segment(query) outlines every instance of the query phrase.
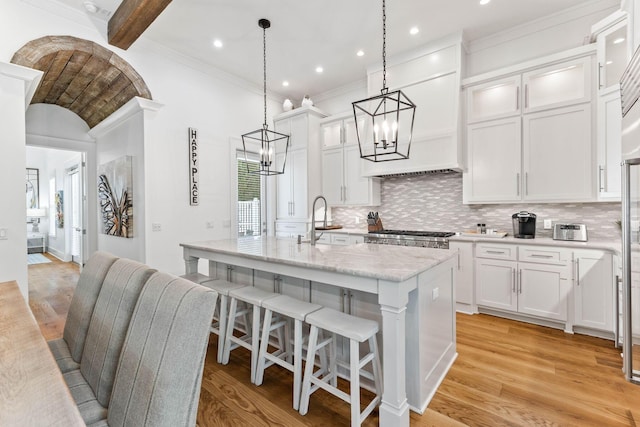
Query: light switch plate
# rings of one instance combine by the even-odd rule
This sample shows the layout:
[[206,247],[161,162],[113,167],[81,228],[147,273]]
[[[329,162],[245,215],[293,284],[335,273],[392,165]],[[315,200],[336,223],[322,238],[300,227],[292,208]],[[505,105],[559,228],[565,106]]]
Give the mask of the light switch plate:
[[546,229],[547,230],[552,228],[552,220],[550,219],[545,219],[544,222],[544,229]]
[[0,228],[0,240],[7,240],[8,238],[8,230],[5,228]]
[[432,291],[432,300],[434,300],[438,299],[439,295],[439,288],[434,288]]

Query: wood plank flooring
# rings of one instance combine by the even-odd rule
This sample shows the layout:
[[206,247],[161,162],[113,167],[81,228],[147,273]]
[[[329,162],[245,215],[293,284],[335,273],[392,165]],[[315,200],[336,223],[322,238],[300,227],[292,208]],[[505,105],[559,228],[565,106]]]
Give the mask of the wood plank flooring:
[[[489,316],[458,314],[457,340],[459,356],[424,414],[411,413],[411,426],[633,426],[640,425],[640,387],[626,382],[621,372],[622,362],[619,349],[615,349],[611,341],[580,335],[570,335],[562,331]],[[303,417],[291,408],[291,373],[277,366],[267,369],[263,385],[257,387],[249,381],[249,352],[243,349],[232,351],[229,365],[219,366],[215,360],[217,341],[213,335],[205,364],[198,415],[198,426],[349,426],[349,406],[321,390],[311,397],[309,413]],[[29,266],[30,305],[45,337],[51,339],[62,335],[64,319],[78,275],[72,264],[60,262],[51,257],[54,262]],[[367,426],[378,425],[378,415],[376,410],[363,424]],[[636,349],[634,366],[640,367],[640,349]]]

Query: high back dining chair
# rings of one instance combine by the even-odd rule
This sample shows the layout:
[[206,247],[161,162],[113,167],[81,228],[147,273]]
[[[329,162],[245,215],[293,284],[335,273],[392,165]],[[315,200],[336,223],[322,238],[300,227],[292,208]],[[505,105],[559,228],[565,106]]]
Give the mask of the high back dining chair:
[[211,290],[182,278],[163,273],[155,273],[143,290],[133,315],[119,362],[108,414],[107,425],[112,427],[131,426],[175,427],[195,425],[205,357],[207,349],[210,328],[218,294]]
[[49,348],[54,356],[62,373],[78,369],[90,322],[97,299],[108,271],[118,258],[108,253],[97,251],[90,257],[79,276],[67,316],[62,338],[48,341]]
[[134,309],[144,285],[156,270],[138,262],[122,258],[117,260],[108,272],[94,308],[80,364],[80,369],[68,372],[63,375],[78,406],[85,423],[90,424],[106,417],[119,358]]

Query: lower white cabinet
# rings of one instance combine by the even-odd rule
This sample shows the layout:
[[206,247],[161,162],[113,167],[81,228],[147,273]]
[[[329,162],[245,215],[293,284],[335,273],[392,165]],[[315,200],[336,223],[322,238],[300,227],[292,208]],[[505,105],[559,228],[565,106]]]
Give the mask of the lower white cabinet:
[[475,312],[474,291],[474,267],[473,242],[450,242],[449,250],[457,252],[457,267],[455,288],[456,306],[457,311],[469,313]]
[[575,304],[574,325],[612,332],[614,328],[614,306],[615,288],[612,255],[603,251],[595,250],[577,250],[573,252],[574,258],[574,300]]
[[488,245],[478,244],[476,250],[475,278],[476,282],[476,301],[477,305],[564,322],[568,320],[568,302],[571,289],[569,264],[559,259],[551,259],[559,250],[550,248],[528,248],[525,259],[533,259],[537,262],[527,262],[517,261],[518,249],[512,245],[505,245],[503,249],[498,245]]

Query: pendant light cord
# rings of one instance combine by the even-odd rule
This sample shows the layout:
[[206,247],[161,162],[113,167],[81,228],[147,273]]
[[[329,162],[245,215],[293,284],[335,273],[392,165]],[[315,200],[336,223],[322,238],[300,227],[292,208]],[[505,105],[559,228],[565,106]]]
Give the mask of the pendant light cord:
[[386,4],[384,0],[382,2],[382,6],[383,36],[382,55],[383,63],[383,87],[382,91],[386,90]]
[[264,113],[264,128],[267,129],[267,102],[266,79],[266,28],[263,28],[263,91]]

